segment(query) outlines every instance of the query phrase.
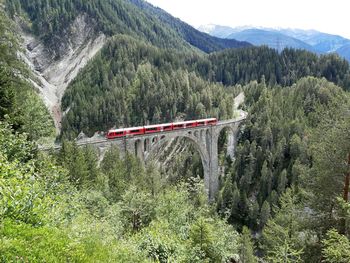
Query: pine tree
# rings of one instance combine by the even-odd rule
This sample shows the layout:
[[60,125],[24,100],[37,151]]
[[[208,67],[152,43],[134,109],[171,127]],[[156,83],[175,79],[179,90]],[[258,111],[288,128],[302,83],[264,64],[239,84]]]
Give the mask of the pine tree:
[[271,210],[270,205],[267,200],[265,200],[261,208],[260,215],[260,228],[264,227],[265,225],[268,221],[271,215]]
[[287,185],[287,171],[284,169],[280,175],[279,174],[278,181],[277,191],[279,194],[283,193]]
[[288,189],[281,198],[281,207],[275,210],[275,216],[267,222],[262,235],[262,243],[265,254],[265,259],[269,262],[302,262],[302,258],[303,250],[300,238],[300,221],[299,212],[297,204],[297,199],[292,189]]
[[203,256],[202,260],[209,260],[209,262],[214,262],[220,259],[216,253],[213,242],[213,230],[211,225],[206,222],[205,218],[200,217],[196,221],[191,227],[190,232],[190,239],[193,247],[198,247],[201,252],[203,252]]
[[245,226],[244,225],[240,240],[239,252],[240,260],[241,263],[254,263],[258,262],[256,257],[254,255],[254,246],[253,242],[251,238],[251,234],[249,229]]
[[350,240],[345,236],[338,233],[335,229],[332,229],[327,232],[326,236],[322,241],[323,247],[322,251],[322,255],[324,259],[324,262],[335,263],[346,263],[350,262]]

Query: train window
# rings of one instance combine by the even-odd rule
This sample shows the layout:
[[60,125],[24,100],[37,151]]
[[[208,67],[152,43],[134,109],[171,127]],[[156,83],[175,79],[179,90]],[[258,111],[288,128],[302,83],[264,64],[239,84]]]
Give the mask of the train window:
[[164,126],[163,129],[170,129],[172,127],[170,126]]
[[131,130],[130,133],[135,133],[140,132],[140,130]]
[[124,132],[118,132],[114,134],[118,136],[119,134],[119,136],[124,134],[122,133]]
[[198,122],[198,125],[204,125],[206,123],[202,121],[203,122]]
[[145,130],[150,131],[157,131],[157,127],[153,128],[148,128]]

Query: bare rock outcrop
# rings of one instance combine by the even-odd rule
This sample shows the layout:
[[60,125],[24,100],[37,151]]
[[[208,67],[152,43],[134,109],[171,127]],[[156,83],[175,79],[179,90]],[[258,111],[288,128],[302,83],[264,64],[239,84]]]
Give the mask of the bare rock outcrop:
[[102,48],[106,41],[106,36],[100,32],[96,32],[94,22],[85,13],[78,16],[64,32],[63,36],[57,39],[54,47],[49,47],[34,35],[29,33],[24,30],[20,30],[23,41],[22,43],[24,52],[21,56],[31,69],[35,76],[30,80],[39,91],[45,103],[49,109],[54,119],[56,128],[59,132],[61,125],[62,114],[60,105],[64,92],[71,81],[76,77],[79,72],[96,53]]

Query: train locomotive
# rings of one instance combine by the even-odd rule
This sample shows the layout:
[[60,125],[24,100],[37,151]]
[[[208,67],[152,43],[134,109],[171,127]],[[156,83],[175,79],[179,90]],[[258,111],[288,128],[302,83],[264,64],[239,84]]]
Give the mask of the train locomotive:
[[193,128],[203,126],[209,126],[217,124],[217,118],[210,118],[206,119],[194,120],[187,121],[168,123],[152,125],[135,127],[116,129],[112,129],[107,132],[106,139],[114,139],[129,136],[134,136],[153,133],[172,131],[174,130],[183,129]]

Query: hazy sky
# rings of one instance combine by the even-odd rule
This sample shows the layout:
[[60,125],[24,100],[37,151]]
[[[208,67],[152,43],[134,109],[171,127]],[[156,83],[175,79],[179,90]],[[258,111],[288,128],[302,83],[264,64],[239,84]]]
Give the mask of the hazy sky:
[[159,7],[195,27],[205,24],[212,24],[224,25],[233,27],[247,25],[270,27],[296,28],[307,29],[315,29],[323,32],[341,35],[350,39],[350,1],[346,0],[246,0],[145,0]]

